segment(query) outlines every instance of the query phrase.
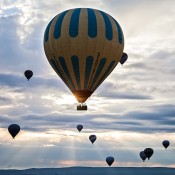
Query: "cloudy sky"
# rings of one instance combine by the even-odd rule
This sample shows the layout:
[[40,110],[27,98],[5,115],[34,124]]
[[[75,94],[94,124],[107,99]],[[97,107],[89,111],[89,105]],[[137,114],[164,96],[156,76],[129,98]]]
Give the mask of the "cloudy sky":
[[[105,161],[106,157],[112,155],[115,159],[114,166],[152,166],[175,167],[175,95],[174,91],[175,87],[175,11],[175,1],[173,0],[97,0],[29,0],[0,0],[0,7],[0,119],[0,168],[19,168],[23,169],[33,167],[58,167],[81,166],[107,166]],[[45,55],[43,47],[43,37],[45,29],[49,21],[56,15],[65,10],[78,7],[86,7],[98,9],[106,12],[115,18],[120,24],[124,33],[125,39],[125,44],[124,51],[128,53],[129,57],[124,66],[118,64],[114,71],[87,101],[88,107],[88,112],[75,111],[77,103],[73,95],[56,74],[48,62]],[[154,154],[150,161],[146,161],[143,165],[138,153],[147,147],[152,147],[154,150]],[[7,127],[13,123],[18,123],[21,127],[21,131],[14,141],[8,132]],[[31,69],[34,73],[32,79],[28,82],[22,73],[27,69]],[[97,134],[97,139],[93,146],[88,139],[90,134]],[[161,142],[166,139],[171,143],[167,152],[164,149]],[[85,126],[82,132],[79,134],[75,126],[80,123]]]

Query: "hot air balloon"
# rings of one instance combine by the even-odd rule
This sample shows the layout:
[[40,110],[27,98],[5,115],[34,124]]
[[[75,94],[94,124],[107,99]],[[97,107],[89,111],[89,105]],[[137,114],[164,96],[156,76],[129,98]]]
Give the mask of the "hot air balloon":
[[124,51],[120,60],[120,63],[123,65],[126,61],[128,58],[128,56]]
[[110,156],[106,158],[106,161],[109,166],[111,166],[112,165],[114,161],[114,157]]
[[151,156],[152,156],[154,152],[152,148],[146,148],[144,151],[145,154],[148,159],[149,160]]
[[162,143],[162,144],[165,148],[166,150],[170,144],[171,143],[167,140],[164,140]]
[[33,76],[33,72],[30,70],[26,70],[24,73],[25,76],[28,80],[29,82],[29,79]]
[[20,129],[20,126],[16,124],[11,124],[8,128],[8,130],[12,137],[15,138],[15,136],[19,133]]
[[83,129],[83,125],[79,124],[77,125],[77,129],[79,132]]
[[55,71],[62,80],[70,90],[80,104],[77,108],[77,110],[87,110],[87,107],[84,103],[93,93],[108,76],[113,70],[116,66],[120,60],[122,56],[124,47],[124,38],[122,30],[119,24],[113,17],[106,13],[102,11],[94,9],[88,8],[77,8],[73,9],[67,10],[55,16],[49,23],[46,28],[44,36],[44,48],[46,56],[50,64]]
[[90,135],[89,137],[89,141],[90,140],[92,144],[96,141],[97,138],[96,135]]
[[139,155],[140,155],[140,156],[143,161],[144,162],[147,157],[144,152],[145,151],[141,151]]

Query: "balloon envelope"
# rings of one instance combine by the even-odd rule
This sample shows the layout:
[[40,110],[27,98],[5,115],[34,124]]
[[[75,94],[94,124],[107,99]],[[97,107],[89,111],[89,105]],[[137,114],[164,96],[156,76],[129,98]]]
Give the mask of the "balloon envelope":
[[33,72],[30,70],[26,70],[24,73],[25,76],[28,80],[29,82],[29,79],[33,76]]
[[170,143],[168,140],[164,140],[162,143],[162,145],[166,148],[164,149],[169,148],[167,147],[171,144]]
[[46,28],[44,36],[44,48],[46,56],[48,60],[52,67],[58,75],[67,86],[76,98],[79,103],[84,103],[107,77],[113,70],[116,66],[120,60],[123,53],[124,43],[124,38],[122,30],[120,26],[116,20],[111,16],[104,12],[99,10],[87,8],[77,8],[73,9],[67,10],[55,16],[49,23]]
[[77,125],[77,129],[79,132],[83,129],[83,125],[79,124]]
[[93,144],[97,138],[96,135],[91,135],[90,134],[89,139],[91,142]]
[[12,137],[15,138],[15,136],[19,133],[20,129],[20,126],[16,124],[11,124],[8,128],[8,130]]
[[148,159],[149,160],[151,156],[152,156],[154,152],[152,148],[146,148],[144,151],[145,154]]
[[124,51],[120,60],[120,63],[123,65],[126,61],[128,58],[128,56]]
[[114,157],[110,156],[106,158],[106,161],[109,166],[111,166],[114,161]]
[[144,162],[147,157],[144,152],[145,151],[141,151],[139,155],[140,155],[140,156],[143,161]]

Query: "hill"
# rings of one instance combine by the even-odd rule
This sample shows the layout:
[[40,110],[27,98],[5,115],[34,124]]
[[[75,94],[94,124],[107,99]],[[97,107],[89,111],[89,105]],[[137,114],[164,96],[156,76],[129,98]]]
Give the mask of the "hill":
[[72,167],[68,168],[35,168],[23,170],[0,170],[0,175],[174,175],[175,173],[175,168],[171,168],[155,167],[151,168],[145,167],[147,168],[133,167]]

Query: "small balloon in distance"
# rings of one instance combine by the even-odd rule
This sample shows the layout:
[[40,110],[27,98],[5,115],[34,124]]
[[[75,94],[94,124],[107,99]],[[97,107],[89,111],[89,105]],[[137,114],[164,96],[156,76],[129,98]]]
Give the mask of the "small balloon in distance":
[[162,143],[162,144],[165,148],[166,149],[169,147],[170,143],[168,140],[164,140]]
[[128,56],[124,51],[120,60],[120,62],[122,65],[127,61],[128,57]]
[[109,166],[111,166],[112,165],[114,161],[114,157],[110,156],[106,158],[106,161]]
[[145,154],[148,159],[149,161],[150,159],[150,158],[153,154],[154,152],[152,148],[146,148],[144,151]]
[[89,141],[90,140],[92,144],[96,141],[97,138],[96,135],[90,135],[89,137]]
[[77,125],[77,129],[79,132],[83,129],[83,125],[79,124]]
[[11,135],[13,138],[14,139],[19,132],[20,130],[20,126],[17,124],[11,124],[10,126],[9,124],[8,130]]
[[144,152],[145,151],[141,151],[139,155],[140,155],[140,156],[144,163],[144,161],[145,161],[147,157]]
[[33,72],[30,70],[26,70],[24,73],[25,76],[28,80],[29,82],[29,79],[33,76]]

